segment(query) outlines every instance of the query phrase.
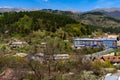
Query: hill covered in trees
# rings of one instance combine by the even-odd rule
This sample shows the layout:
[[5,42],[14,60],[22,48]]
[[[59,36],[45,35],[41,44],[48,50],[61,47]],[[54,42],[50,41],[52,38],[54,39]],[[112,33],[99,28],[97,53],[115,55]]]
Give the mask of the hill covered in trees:
[[39,30],[43,32],[47,35],[47,34],[50,35],[50,32],[52,36],[56,36],[56,34],[52,34],[58,32],[63,32],[63,35],[66,36],[72,36],[76,37],[74,36],[86,35],[91,34],[91,32],[89,28],[84,25],[80,24],[79,23],[77,20],[73,19],[68,16],[57,14],[49,13],[41,11],[32,11],[30,12],[17,12],[1,13],[0,16],[0,33],[3,34],[5,33],[9,35],[13,35],[18,34],[22,36],[28,35],[29,34],[35,31],[39,31]]
[[79,18],[81,23],[92,25],[94,25],[104,27],[120,27],[120,20],[114,18],[100,12],[87,12],[89,13],[85,13],[79,16],[81,17]]
[[1,13],[0,16],[0,32],[1,34],[8,33],[6,34],[12,36],[16,35],[25,36],[33,32],[38,31],[42,31],[40,32],[44,33],[44,31],[46,36],[49,35],[53,37],[58,36],[63,38],[61,39],[68,37],[77,37],[85,35],[90,35],[91,33],[100,29],[104,32],[117,33],[119,33],[119,24],[120,20],[118,20],[114,18],[108,16],[102,13],[98,12],[90,12],[81,14],[77,13],[75,13],[68,11],[50,10],[43,10],[39,11],[17,12],[11,12]]
[[95,11],[85,12],[81,13],[83,12],[78,12],[66,11],[56,10],[48,9],[44,9],[42,10],[41,11],[49,13],[57,14],[66,16],[70,17],[75,20],[82,24],[89,26],[90,30],[93,31],[94,30],[95,31],[100,29],[104,32],[117,33],[119,33],[120,25],[119,27],[120,23],[119,24],[120,20],[113,17],[105,13],[101,12],[97,11],[99,12]]
[[54,31],[52,32],[56,31],[57,28],[65,26],[67,24],[77,23],[78,22],[68,17],[54,14],[46,13],[44,12],[34,11],[32,12],[18,12],[20,13],[15,12],[5,13],[1,14],[0,19],[0,28],[1,26],[0,30],[1,29],[0,31],[9,31],[11,33],[29,33],[31,29],[32,30],[35,30],[42,29],[40,30]]

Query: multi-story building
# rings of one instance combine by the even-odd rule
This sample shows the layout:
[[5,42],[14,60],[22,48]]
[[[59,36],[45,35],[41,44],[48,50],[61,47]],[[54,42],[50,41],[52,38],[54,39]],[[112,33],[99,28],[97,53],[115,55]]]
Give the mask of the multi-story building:
[[74,42],[73,40],[75,48],[89,47],[103,47],[108,49],[109,48],[117,48],[117,39],[105,38],[91,39],[93,38],[76,38],[75,40],[74,38]]

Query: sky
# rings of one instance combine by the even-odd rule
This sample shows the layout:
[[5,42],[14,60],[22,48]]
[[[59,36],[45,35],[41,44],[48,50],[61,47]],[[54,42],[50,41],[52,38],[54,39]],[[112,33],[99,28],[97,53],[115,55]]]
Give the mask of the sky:
[[81,11],[87,11],[98,8],[120,8],[120,0],[0,0],[0,7],[4,7],[19,8],[23,8],[27,9],[31,8],[40,9],[52,9],[57,10],[55,9],[60,10],[66,10]]

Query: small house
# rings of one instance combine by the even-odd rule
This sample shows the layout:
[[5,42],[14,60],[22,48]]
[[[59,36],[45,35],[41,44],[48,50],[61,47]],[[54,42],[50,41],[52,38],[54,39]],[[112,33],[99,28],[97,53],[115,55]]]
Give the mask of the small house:
[[27,43],[22,41],[14,41],[16,42],[12,42],[8,44],[11,48],[20,48],[25,46],[26,44],[27,46]]
[[58,54],[50,55],[46,55],[42,53],[38,53],[40,54],[35,54],[32,58],[32,59],[37,61],[41,61],[41,62],[45,60],[43,59],[47,59],[48,61],[48,59],[59,60],[64,60],[69,59],[69,54]]
[[105,61],[109,60],[112,64],[116,63],[120,63],[120,56],[102,56],[101,59],[103,59]]
[[69,54],[56,54],[55,56],[54,54],[54,59],[57,60],[63,59],[61,60],[69,59]]

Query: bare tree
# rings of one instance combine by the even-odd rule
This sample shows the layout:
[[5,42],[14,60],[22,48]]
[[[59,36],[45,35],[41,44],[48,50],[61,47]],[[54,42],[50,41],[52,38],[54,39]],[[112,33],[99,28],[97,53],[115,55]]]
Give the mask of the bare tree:
[[32,71],[34,71],[35,76],[35,80],[42,80],[43,76],[44,78],[43,72],[44,74],[44,68],[45,68],[42,64],[37,61],[30,60],[29,63],[30,64],[28,64]]

